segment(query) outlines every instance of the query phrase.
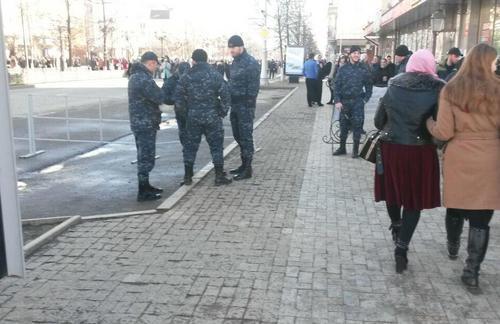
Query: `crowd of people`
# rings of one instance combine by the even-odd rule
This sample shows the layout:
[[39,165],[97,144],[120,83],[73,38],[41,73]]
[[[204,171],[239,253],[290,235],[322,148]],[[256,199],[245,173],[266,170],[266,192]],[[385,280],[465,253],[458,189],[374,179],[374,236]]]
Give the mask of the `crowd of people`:
[[[389,65],[390,57],[386,57],[378,70],[361,58],[361,48],[353,46],[348,57],[340,57],[332,74],[333,103],[340,112],[341,143],[334,155],[346,155],[346,140],[350,130],[353,134],[353,158],[357,157],[364,120],[364,105],[371,98],[373,84],[378,80],[387,83],[387,90],[379,103],[374,122],[378,130],[375,167],[375,201],[385,201],[391,224],[390,228],[395,244],[395,266],[397,274],[404,272],[409,264],[407,251],[423,210],[446,206],[445,222],[447,233],[447,248],[450,259],[457,259],[465,219],[469,221],[469,228],[466,263],[461,279],[465,286],[472,289],[479,288],[479,270],[488,248],[490,225],[494,210],[500,210],[500,96],[500,79],[498,54],[495,48],[486,44],[478,44],[464,57],[459,48],[451,48],[444,63],[439,65],[429,50],[423,49],[412,53],[404,44],[396,48],[394,66]],[[438,148],[442,148],[443,162],[443,200],[441,199],[440,168]],[[383,66],[392,73],[377,73]],[[372,63],[377,64],[377,58]]]
[[[159,106],[163,104],[173,105],[179,130],[179,137],[182,148],[184,164],[184,179],[182,185],[189,185],[193,184],[194,164],[203,134],[209,146],[215,171],[215,185],[227,185],[234,180],[238,181],[252,178],[252,163],[254,151],[253,132],[253,121],[255,116],[256,102],[260,86],[260,65],[245,49],[243,39],[236,35],[229,38],[228,45],[233,61],[229,67],[217,62],[209,63],[207,53],[202,49],[195,50],[192,54],[192,67],[188,62],[171,61],[167,58],[160,62],[156,54],[152,52],[143,53],[140,62],[132,63],[128,71],[129,79],[128,94],[131,129],[135,137],[137,150],[138,186],[137,201],[149,201],[161,198],[162,189],[150,185],[149,174],[154,169],[155,159],[156,136],[161,120],[161,111]],[[224,142],[224,131],[222,122],[229,112],[233,136],[240,148],[241,166],[229,172],[234,176],[230,179],[224,170],[223,146]],[[161,89],[155,82],[154,78],[159,71],[165,81]]]

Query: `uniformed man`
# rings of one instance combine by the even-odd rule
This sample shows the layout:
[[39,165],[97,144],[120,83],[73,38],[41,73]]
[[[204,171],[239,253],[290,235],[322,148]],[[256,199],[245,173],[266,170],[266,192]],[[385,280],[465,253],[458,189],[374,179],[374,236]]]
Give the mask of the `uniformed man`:
[[142,55],[140,63],[136,63],[130,68],[129,75],[128,90],[129,110],[131,129],[134,135],[137,149],[137,162],[139,187],[137,199],[139,201],[158,200],[161,196],[162,189],[153,187],[149,182],[149,174],[153,169],[155,162],[155,156],[156,136],[161,120],[161,112],[158,106],[166,102],[166,98],[164,92],[156,83],[153,78],[153,74],[156,70],[159,64],[157,55],[152,52],[147,52]]
[[244,47],[244,42],[240,36],[235,35],[230,38],[228,42],[228,46],[231,54],[234,59],[230,68],[229,81],[232,103],[232,107],[230,117],[232,128],[233,136],[240,147],[242,165],[236,169],[230,171],[234,176],[234,180],[240,180],[247,179],[252,177],[252,161],[254,152],[253,129],[253,123],[255,115],[256,101],[260,86],[260,65],[253,57],[249,55]]
[[178,128],[179,135],[179,139],[184,151],[184,146],[185,144],[187,131],[186,126],[186,112],[179,107],[175,105],[175,99],[174,97],[176,88],[178,84],[180,79],[190,68],[189,63],[185,62],[181,62],[177,68],[173,75],[166,80],[165,93],[167,97],[167,104],[174,105],[174,110]]
[[181,110],[185,110],[187,131],[183,154],[184,158],[185,170],[184,185],[192,185],[193,168],[202,135],[204,135],[209,146],[215,170],[215,186],[230,184],[232,179],[227,178],[224,169],[224,161],[223,152],[224,138],[223,119],[229,111],[231,103],[229,88],[221,75],[207,63],[208,57],[207,53],[201,49],[197,49],[192,53],[193,66],[180,80],[175,92],[175,104]]
[[340,147],[334,153],[335,156],[347,154],[346,149],[346,142],[350,129],[353,133],[353,142],[354,142],[352,154],[352,158],[358,158],[360,139],[363,132],[364,116],[364,105],[370,98],[372,94],[372,76],[365,64],[360,62],[361,50],[359,46],[352,46],[350,52],[350,62],[339,69],[335,83],[335,108],[341,110],[340,119]]

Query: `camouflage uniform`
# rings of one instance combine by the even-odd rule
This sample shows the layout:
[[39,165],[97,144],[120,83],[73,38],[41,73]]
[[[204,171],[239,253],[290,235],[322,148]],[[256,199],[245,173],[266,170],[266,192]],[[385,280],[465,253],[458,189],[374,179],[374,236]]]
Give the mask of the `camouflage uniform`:
[[223,152],[224,136],[224,131],[222,121],[224,116],[226,116],[231,104],[228,87],[222,76],[207,63],[197,63],[180,79],[175,94],[175,103],[178,108],[186,114],[187,132],[185,141],[184,156],[184,164],[194,164],[194,163],[201,139],[204,134],[209,145],[214,165],[221,168],[224,164]]
[[341,102],[343,106],[340,118],[341,142],[344,143],[347,139],[350,128],[353,133],[353,140],[359,142],[363,132],[364,118],[365,118],[364,107],[365,103],[369,100],[372,94],[372,76],[365,64],[361,63],[357,63],[353,64],[349,63],[340,68],[337,74],[335,82],[335,103]]
[[176,88],[181,77],[188,71],[190,67],[188,63],[183,62],[179,64],[177,72],[169,78],[167,79],[165,88],[164,88],[167,99],[167,104],[174,106],[175,115],[178,127],[179,135],[179,139],[184,150],[184,148],[187,135],[186,122],[186,116],[185,112],[180,109],[175,103],[175,99],[174,97]]
[[156,134],[159,129],[159,125],[161,121],[161,112],[158,106],[165,102],[166,98],[163,90],[158,87],[151,74],[143,64],[137,62],[130,70],[130,75],[128,85],[128,92],[129,110],[131,129],[135,138],[137,150],[137,164],[139,181],[146,181],[155,164],[155,156]]
[[254,151],[253,132],[253,123],[255,115],[256,101],[260,86],[260,67],[257,61],[245,51],[241,55],[235,58],[230,68],[230,76],[229,81],[232,104],[230,116],[233,134],[233,136],[240,147],[242,159],[252,160]]

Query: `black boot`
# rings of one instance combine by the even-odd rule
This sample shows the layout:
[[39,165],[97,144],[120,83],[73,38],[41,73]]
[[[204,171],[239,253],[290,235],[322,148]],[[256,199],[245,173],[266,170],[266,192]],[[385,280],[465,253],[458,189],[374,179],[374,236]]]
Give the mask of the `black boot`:
[[163,192],[163,189],[162,188],[158,188],[151,185],[149,181],[149,178],[147,178],[146,185],[147,189],[150,191],[158,194]]
[[149,189],[149,184],[147,181],[143,180],[139,182],[139,186],[137,198],[137,201],[141,202],[146,201],[152,201],[157,200],[161,198],[161,194],[154,192]]
[[389,230],[391,230],[392,238],[394,243],[396,244],[398,237],[399,233],[401,229],[402,224],[400,220],[399,222],[392,223],[390,227],[389,226]]
[[332,154],[335,156],[345,155],[347,154],[346,147],[346,140],[341,140],[340,147]]
[[464,221],[464,217],[450,209],[447,209],[445,222],[446,226],[447,236],[447,243],[448,255],[451,260],[457,260],[460,246],[460,240],[463,229]]
[[241,173],[243,170],[244,169],[243,158],[242,159],[242,163],[239,167],[235,169],[231,169],[229,172],[234,175]]
[[215,166],[215,186],[218,186],[230,184],[232,181],[232,179],[231,179],[226,176],[226,174],[223,169],[223,166]]
[[240,173],[235,175],[233,179],[236,181],[252,178],[252,172],[253,174],[252,165],[252,160],[247,158],[244,158],[243,161],[243,169]]
[[401,274],[406,270],[407,270],[408,263],[407,252],[408,249],[397,247],[396,246],[395,253],[395,265],[396,273]]
[[478,228],[470,227],[469,232],[467,252],[468,250],[468,256],[466,260],[466,265],[464,269],[462,274],[461,279],[465,286],[469,288],[479,288],[479,283],[478,278],[479,276],[480,266],[485,257],[488,246],[489,240],[489,229],[482,229]]
[[192,178],[194,173],[193,170],[193,164],[191,163],[185,163],[185,171],[184,180],[182,184],[188,186],[192,184]]
[[357,159],[359,156],[359,148],[360,142],[358,139],[357,141],[355,140],[353,145],[352,158]]

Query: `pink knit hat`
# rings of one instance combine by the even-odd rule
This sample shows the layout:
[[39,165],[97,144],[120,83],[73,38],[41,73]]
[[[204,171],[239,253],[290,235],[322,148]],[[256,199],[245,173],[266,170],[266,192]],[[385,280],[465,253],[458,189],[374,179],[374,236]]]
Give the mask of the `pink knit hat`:
[[432,52],[427,49],[421,49],[412,54],[408,61],[406,68],[406,72],[413,72],[429,74],[435,76],[433,77],[438,77],[436,71],[436,62]]

